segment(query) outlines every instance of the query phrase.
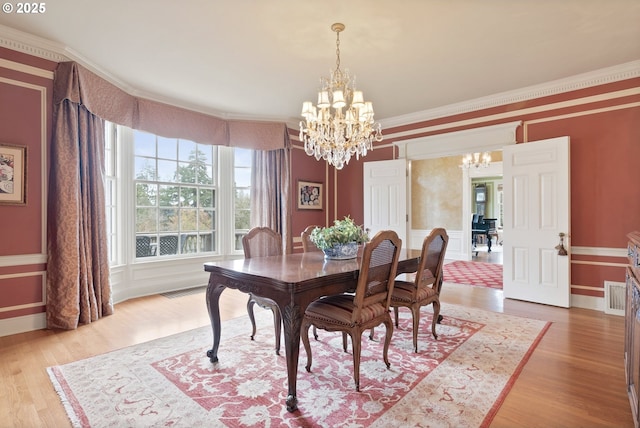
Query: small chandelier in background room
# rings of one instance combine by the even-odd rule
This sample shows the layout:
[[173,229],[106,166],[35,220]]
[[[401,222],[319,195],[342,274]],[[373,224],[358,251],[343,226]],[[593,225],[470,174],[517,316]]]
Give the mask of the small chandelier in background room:
[[477,169],[483,167],[485,168],[489,166],[491,162],[491,156],[489,152],[482,153],[475,153],[471,154],[471,153],[464,155],[462,161],[462,166],[468,169],[473,167]]
[[372,103],[364,101],[363,92],[355,89],[355,75],[352,82],[348,70],[340,70],[340,42],[339,35],[345,28],[344,24],[336,23],[331,26],[332,31],[336,32],[336,69],[330,72],[330,78],[322,77],[320,81],[321,85],[318,94],[318,101],[315,107],[311,101],[304,101],[302,109],[302,116],[305,120],[300,122],[300,138],[304,143],[305,153],[310,156],[314,156],[317,160],[324,159],[337,169],[342,169],[349,161],[354,154],[358,158],[366,155],[369,150],[373,150],[373,141],[378,142],[382,141],[381,125],[373,120],[374,114]]

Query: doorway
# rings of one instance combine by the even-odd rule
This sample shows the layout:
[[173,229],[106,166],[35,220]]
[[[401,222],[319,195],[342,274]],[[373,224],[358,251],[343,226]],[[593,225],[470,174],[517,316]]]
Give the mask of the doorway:
[[[503,201],[503,182],[502,175],[489,175],[471,178],[471,200],[472,222],[471,233],[472,237],[471,261],[499,264],[503,264],[503,253],[502,249],[503,239],[504,212]],[[492,173],[498,172],[494,167]],[[486,232],[477,232],[482,229]],[[474,220],[478,220],[474,225]]]

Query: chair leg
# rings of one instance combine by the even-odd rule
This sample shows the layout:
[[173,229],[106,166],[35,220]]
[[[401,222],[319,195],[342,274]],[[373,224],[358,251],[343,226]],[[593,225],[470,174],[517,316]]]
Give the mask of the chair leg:
[[436,326],[438,322],[439,318],[442,318],[439,314],[440,310],[440,302],[437,300],[433,302],[433,310],[432,329],[432,333],[434,338],[437,339],[438,337],[436,333]]
[[413,324],[413,338],[414,352],[417,353],[418,351],[418,334],[420,318],[420,307],[415,307],[415,306],[411,308]]
[[395,327],[398,328],[399,324],[399,308],[396,306],[393,307],[395,319]]
[[250,320],[252,324],[252,329],[251,340],[254,340],[254,337],[256,333],[256,325],[253,308],[255,302],[250,294],[249,299],[247,303],[247,310]]
[[301,337],[307,357],[307,363],[305,367],[306,371],[309,372],[311,371],[312,360],[312,356],[310,344],[308,335],[309,331],[308,331],[311,325],[308,321],[303,321],[301,325],[301,332],[300,330]]
[[348,343],[347,342],[347,333],[343,332],[342,334],[343,344],[343,351],[346,352],[347,352]]
[[390,343],[392,338],[393,332],[393,323],[390,317],[384,322],[386,328],[386,332],[385,341],[383,349],[383,359],[387,367],[390,368],[390,363],[388,357],[388,351]]
[[351,336],[353,352],[354,372],[354,379],[356,391],[360,391],[359,385],[360,371],[361,342],[361,335],[357,335],[359,337]]

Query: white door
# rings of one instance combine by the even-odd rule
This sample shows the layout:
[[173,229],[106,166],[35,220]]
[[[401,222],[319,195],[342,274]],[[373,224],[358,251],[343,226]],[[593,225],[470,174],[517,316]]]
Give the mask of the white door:
[[407,204],[406,159],[401,159],[384,161],[364,162],[364,173],[364,227],[370,229],[371,238],[380,230],[394,230],[402,240],[403,247],[407,248]]
[[[503,283],[504,297],[563,307],[570,307],[570,229],[569,137],[560,137],[547,140],[507,146],[503,148],[504,190],[504,228]],[[565,233],[564,244],[568,255],[559,255],[556,247],[559,243],[559,233]]]

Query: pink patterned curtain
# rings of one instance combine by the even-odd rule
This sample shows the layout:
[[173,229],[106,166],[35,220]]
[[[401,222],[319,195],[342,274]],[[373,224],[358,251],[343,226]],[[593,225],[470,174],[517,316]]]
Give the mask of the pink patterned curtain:
[[252,164],[251,195],[251,227],[261,226],[270,228],[281,234],[283,242],[283,247],[285,254],[289,254],[292,250],[290,201],[289,197],[290,181],[290,145],[283,149],[264,151],[255,149]]
[[48,203],[48,252],[47,275],[47,328],[75,329],[80,324],[88,324],[113,312],[109,274],[105,219],[104,174],[104,121],[90,112],[84,106],[65,98],[59,103],[54,104],[54,132],[51,150]]

